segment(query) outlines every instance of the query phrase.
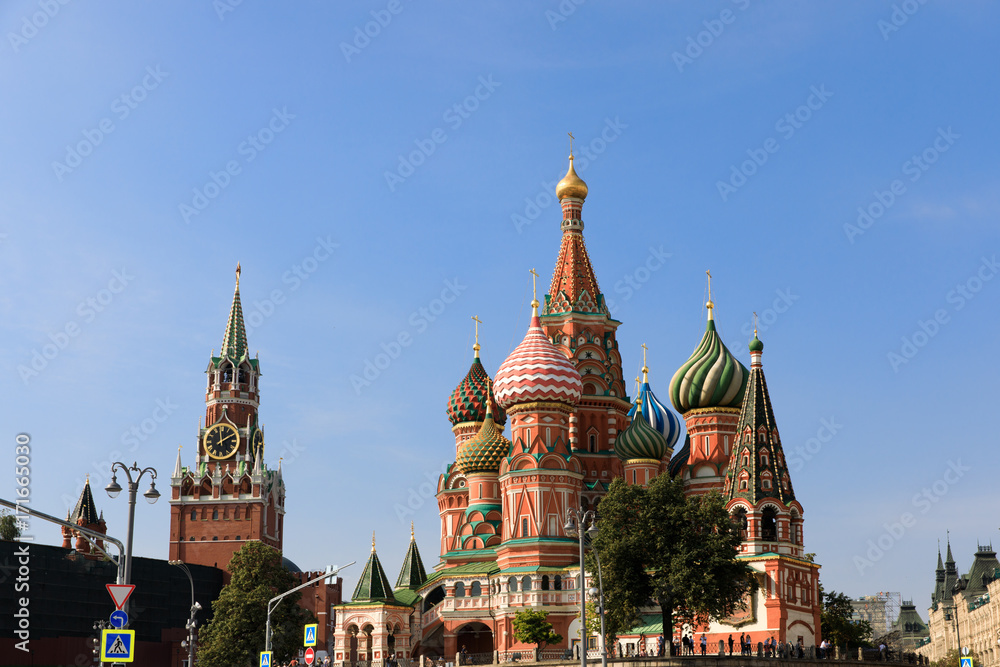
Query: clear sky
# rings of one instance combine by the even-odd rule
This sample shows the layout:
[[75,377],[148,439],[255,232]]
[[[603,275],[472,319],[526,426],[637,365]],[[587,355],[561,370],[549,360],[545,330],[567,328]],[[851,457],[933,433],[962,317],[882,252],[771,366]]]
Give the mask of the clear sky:
[[[748,366],[751,312],[759,312],[767,378],[796,493],[804,508],[806,549],[817,554],[825,587],[855,595],[898,590],[926,615],[938,545],[949,528],[960,571],[967,572],[976,544],[996,535],[998,252],[998,7],[988,2],[687,3],[585,2],[263,2],[256,0],[97,3],[15,0],[0,6],[0,406],[8,464],[0,492],[12,497],[15,435],[30,433],[33,506],[60,516],[75,501],[87,473],[102,488],[114,458],[157,468],[165,495],[179,444],[186,464],[194,462],[209,354],[220,348],[238,260],[251,349],[260,353],[268,460],[282,456],[287,494],[285,553],[305,570],[366,558],[373,529],[390,579],[398,573],[413,520],[426,565],[437,562],[439,517],[430,489],[455,450],[445,400],[471,364],[472,315],[481,317],[482,360],[491,375],[526,332],[532,266],[546,289],[559,246],[559,213],[552,186],[565,171],[569,130],[577,137],[580,173],[589,185],[585,235],[600,285],[622,323],[618,337],[627,379],[635,376],[647,343],[653,390],[666,399],[669,380],[698,343],[704,328],[705,270],[712,270],[717,323],[726,343]],[[135,554],[166,558],[170,506],[138,506]],[[98,492],[111,534],[123,536],[128,507]],[[39,541],[58,543],[58,529],[35,525]],[[350,594],[361,567],[344,572]]]

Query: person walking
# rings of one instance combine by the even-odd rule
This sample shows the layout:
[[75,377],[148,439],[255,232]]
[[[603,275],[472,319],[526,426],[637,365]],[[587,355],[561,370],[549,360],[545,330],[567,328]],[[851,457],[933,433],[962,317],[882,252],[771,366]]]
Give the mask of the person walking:
[[728,642],[729,654],[731,657],[733,653],[734,641],[732,634],[731,633],[728,638]]

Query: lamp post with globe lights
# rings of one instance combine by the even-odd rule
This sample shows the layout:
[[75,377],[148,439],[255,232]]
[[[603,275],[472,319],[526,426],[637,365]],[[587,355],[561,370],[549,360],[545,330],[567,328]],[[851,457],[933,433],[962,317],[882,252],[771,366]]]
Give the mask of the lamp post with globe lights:
[[[132,548],[133,544],[134,518],[137,490],[139,482],[144,474],[148,472],[151,478],[150,487],[143,495],[150,504],[155,503],[161,495],[155,488],[156,469],[149,467],[140,470],[135,462],[129,467],[121,462],[116,462],[111,465],[112,479],[105,489],[111,499],[116,498],[123,489],[117,482],[117,470],[123,471],[128,480],[129,501],[129,512],[125,559],[124,584],[131,584]],[[138,473],[133,480],[132,472]],[[128,603],[125,608],[127,613]]]
[[607,667],[607,661],[608,655],[606,643],[605,614],[605,605],[603,592],[602,569],[598,551],[594,548],[594,554],[597,561],[598,569],[598,587],[591,587],[588,592],[592,598],[597,598],[599,603],[598,612],[600,616],[600,622],[601,642],[600,647],[601,653],[602,667]]
[[197,623],[195,618],[197,611],[201,610],[202,606],[195,599],[193,579],[192,575],[186,563],[179,560],[170,560],[169,564],[175,566],[184,571],[188,578],[191,586],[191,600],[190,617],[186,624],[186,628],[188,631],[188,637],[186,641],[182,642],[182,647],[188,648],[188,663],[187,667],[194,667],[194,654],[197,637],[196,629]]
[[597,536],[596,515],[593,510],[581,511],[571,507],[567,512],[567,519],[564,528],[565,534],[571,538],[579,538],[580,584],[581,628],[581,667],[586,667],[587,649],[586,597],[585,548],[585,542],[588,537],[592,538]]

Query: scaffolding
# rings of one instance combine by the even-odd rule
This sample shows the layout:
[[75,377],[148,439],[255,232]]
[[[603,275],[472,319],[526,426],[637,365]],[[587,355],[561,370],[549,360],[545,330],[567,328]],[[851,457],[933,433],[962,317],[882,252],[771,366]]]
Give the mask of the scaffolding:
[[872,628],[872,639],[876,640],[887,635],[891,632],[900,612],[901,602],[901,592],[880,592],[874,595],[862,596],[851,602],[854,609],[854,615],[853,620],[866,620]]

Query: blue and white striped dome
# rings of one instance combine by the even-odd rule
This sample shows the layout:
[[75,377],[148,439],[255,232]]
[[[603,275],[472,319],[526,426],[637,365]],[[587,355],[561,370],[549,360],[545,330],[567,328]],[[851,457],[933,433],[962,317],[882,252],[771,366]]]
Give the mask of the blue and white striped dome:
[[[649,424],[663,436],[666,441],[668,449],[672,450],[678,440],[681,433],[681,421],[670,409],[657,399],[649,385],[646,373],[644,372],[638,398],[640,398],[642,415]],[[634,418],[637,406],[633,404],[628,414],[630,418]]]

